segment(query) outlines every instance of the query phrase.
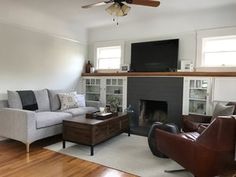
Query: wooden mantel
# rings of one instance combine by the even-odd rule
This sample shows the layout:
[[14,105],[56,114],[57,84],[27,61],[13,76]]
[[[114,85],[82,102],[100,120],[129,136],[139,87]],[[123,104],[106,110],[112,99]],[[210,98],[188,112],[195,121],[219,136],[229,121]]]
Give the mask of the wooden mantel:
[[82,76],[119,76],[136,77],[145,77],[162,76],[170,76],[176,77],[174,76],[181,77],[186,77],[190,76],[197,77],[236,77],[236,72],[119,72],[115,73],[83,73]]

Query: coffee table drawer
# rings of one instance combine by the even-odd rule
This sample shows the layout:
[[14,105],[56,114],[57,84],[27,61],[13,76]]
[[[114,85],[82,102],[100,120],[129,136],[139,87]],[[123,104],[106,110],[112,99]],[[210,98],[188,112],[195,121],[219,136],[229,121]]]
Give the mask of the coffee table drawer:
[[63,129],[63,139],[69,141],[75,142],[83,144],[90,145],[92,144],[91,127],[81,126],[81,125],[79,126],[64,126]]

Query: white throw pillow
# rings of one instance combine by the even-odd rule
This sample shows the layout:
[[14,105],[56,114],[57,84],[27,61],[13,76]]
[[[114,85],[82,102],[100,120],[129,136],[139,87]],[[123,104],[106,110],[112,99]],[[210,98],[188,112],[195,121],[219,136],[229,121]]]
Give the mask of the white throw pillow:
[[76,92],[73,92],[69,93],[60,93],[58,94],[61,104],[61,110],[64,110],[72,108],[77,108],[79,106],[75,98],[76,94]]
[[213,112],[212,119],[212,120],[217,117],[220,116],[226,116],[233,115],[235,107],[234,105],[227,106],[219,103],[217,103]]
[[85,94],[77,94],[75,97],[77,103],[79,107],[85,107],[86,106],[85,99]]

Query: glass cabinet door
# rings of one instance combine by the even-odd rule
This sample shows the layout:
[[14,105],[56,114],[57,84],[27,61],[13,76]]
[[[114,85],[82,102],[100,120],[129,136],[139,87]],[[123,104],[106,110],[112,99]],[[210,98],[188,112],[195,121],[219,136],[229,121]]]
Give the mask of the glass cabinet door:
[[106,81],[106,104],[108,105],[117,107],[120,112],[122,111],[123,99],[123,79],[119,78],[107,78]]
[[96,102],[100,100],[100,92],[101,84],[100,86],[101,82],[100,79],[92,78],[86,78],[85,81],[86,96],[86,100],[87,102],[91,102],[96,101]]
[[189,114],[193,114],[206,115],[207,113],[208,96],[209,80],[205,79],[190,79],[189,82]]

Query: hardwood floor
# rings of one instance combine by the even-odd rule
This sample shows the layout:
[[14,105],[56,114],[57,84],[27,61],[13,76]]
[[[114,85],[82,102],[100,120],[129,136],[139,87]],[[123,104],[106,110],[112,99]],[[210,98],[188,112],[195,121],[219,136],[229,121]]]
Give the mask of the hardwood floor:
[[8,140],[0,142],[0,176],[3,177],[65,177],[127,177],[137,177],[134,175],[130,174],[90,162],[69,156],[68,156],[48,150],[42,148],[45,146],[57,142],[57,138],[50,138],[32,144],[30,148],[30,153],[28,154],[25,153],[25,146],[21,143],[12,140]]

